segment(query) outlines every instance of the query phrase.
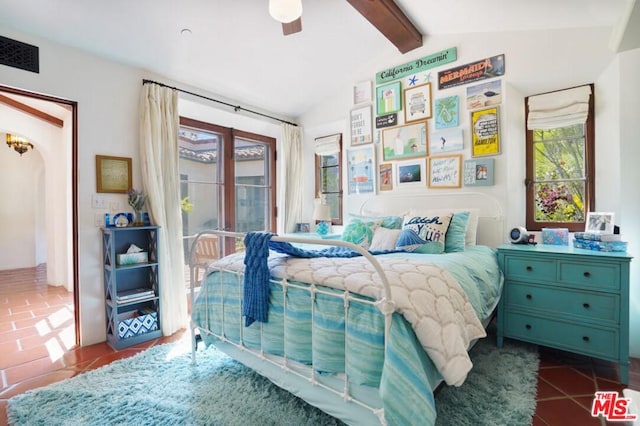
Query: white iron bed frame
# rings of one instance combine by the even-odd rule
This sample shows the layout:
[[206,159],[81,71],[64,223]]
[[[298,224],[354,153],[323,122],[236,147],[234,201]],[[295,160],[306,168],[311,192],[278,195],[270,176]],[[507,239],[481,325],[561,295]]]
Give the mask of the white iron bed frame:
[[[283,356],[270,355],[261,350],[252,349],[229,339],[224,335],[201,329],[191,321],[192,353],[192,362],[196,363],[196,328],[217,338],[215,346],[226,354],[304,400],[313,400],[321,391],[326,402],[321,409],[348,424],[361,425],[386,424],[383,410],[350,394],[347,373],[339,374],[340,386],[329,386],[319,381],[313,364],[307,365],[288,359],[286,352]],[[498,202],[492,197],[479,193],[464,192],[423,196],[378,196],[369,198],[361,207],[359,214],[400,215],[421,204],[428,199],[427,206],[435,200],[447,200],[447,206],[431,206],[424,209],[452,209],[456,210],[475,209],[479,217],[477,243],[494,247],[501,243],[504,234],[502,210]],[[288,236],[273,236],[273,241],[347,247],[357,251],[368,260],[375,269],[384,286],[384,297],[378,301],[366,300],[345,290],[339,293],[324,291],[313,284],[304,287],[286,280],[270,280],[276,284],[282,286],[285,312],[287,308],[286,292],[288,287],[309,291],[311,302],[316,294],[340,298],[344,301],[346,331],[348,324],[348,311],[351,303],[364,303],[376,306],[385,317],[385,349],[388,341],[392,318],[395,308],[387,278],[380,264],[375,257],[361,247],[345,241],[303,238]],[[191,244],[190,253],[190,291],[192,306],[196,296],[195,289],[197,283],[195,250],[200,238],[213,235],[220,237],[243,237],[245,234],[214,230],[199,232]],[[210,264],[205,271],[205,277],[211,272],[223,270]],[[239,287],[244,279],[241,273],[236,273]],[[347,351],[345,350],[345,373],[348,362]],[[244,341],[241,333],[244,327],[240,327],[240,342]],[[241,311],[239,321],[243,324]],[[393,206],[393,211],[389,212],[389,206]],[[313,303],[311,303],[313,322]],[[222,327],[224,331],[224,314]]]

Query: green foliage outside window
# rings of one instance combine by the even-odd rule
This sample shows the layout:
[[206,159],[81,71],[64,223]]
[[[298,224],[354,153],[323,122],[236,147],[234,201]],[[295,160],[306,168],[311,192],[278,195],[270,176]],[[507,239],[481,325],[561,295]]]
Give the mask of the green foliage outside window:
[[586,179],[585,172],[585,135],[584,124],[548,130],[537,130],[533,131],[534,164],[535,220],[539,222],[583,222],[585,218],[585,208],[584,204]]
[[325,196],[327,205],[330,205],[331,217],[334,218],[340,218],[340,169],[339,154],[332,155],[324,155],[320,156],[320,192]]

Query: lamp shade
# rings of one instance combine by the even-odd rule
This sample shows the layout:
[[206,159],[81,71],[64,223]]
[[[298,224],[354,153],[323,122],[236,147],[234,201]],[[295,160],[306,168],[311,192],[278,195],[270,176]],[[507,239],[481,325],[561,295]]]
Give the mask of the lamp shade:
[[318,202],[315,206],[313,216],[314,220],[319,221],[329,221],[331,220],[331,216],[330,207],[329,205]]
[[302,13],[302,0],[269,0],[269,14],[276,20],[283,23],[289,23],[301,17]]

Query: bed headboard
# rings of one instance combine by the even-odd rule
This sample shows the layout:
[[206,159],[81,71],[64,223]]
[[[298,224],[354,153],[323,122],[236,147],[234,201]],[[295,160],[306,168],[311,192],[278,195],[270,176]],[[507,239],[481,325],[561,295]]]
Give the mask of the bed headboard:
[[474,209],[478,211],[479,217],[477,235],[477,244],[486,245],[492,247],[497,247],[505,242],[504,216],[502,207],[497,199],[485,193],[471,192],[439,193],[384,195],[376,195],[365,200],[361,205],[358,213],[364,215],[404,215],[412,209],[416,210],[455,209]]

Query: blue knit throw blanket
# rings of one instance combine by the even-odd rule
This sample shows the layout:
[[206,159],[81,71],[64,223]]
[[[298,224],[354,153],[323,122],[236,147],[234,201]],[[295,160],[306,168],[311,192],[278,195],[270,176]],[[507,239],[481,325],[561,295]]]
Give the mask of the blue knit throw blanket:
[[245,264],[243,293],[244,297],[242,314],[245,316],[245,326],[250,326],[253,322],[258,321],[266,323],[268,318],[269,279],[270,277],[267,260],[269,255],[269,249],[268,245],[270,238],[275,234],[269,233],[252,232],[245,235],[244,241],[246,252],[245,250],[244,265]]
[[[264,232],[251,232],[246,234],[244,241],[246,251],[244,261],[245,266],[244,277],[244,287],[243,291],[244,297],[242,314],[245,318],[245,327],[256,321],[267,323],[268,317],[269,281],[270,275],[268,264],[269,249],[296,257],[306,258],[327,257],[343,257],[347,258],[361,256],[358,252],[349,248],[340,246],[332,246],[325,249],[315,250],[306,250],[295,246],[287,242],[270,241],[271,237],[278,234]],[[371,254],[381,254],[395,252],[400,250],[386,250],[382,251],[372,251]]]

